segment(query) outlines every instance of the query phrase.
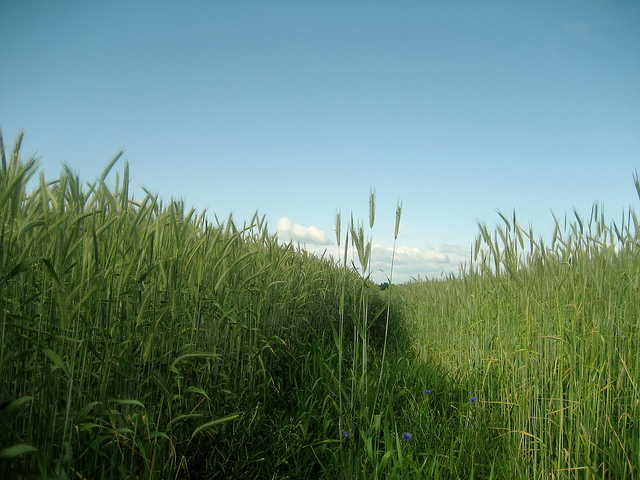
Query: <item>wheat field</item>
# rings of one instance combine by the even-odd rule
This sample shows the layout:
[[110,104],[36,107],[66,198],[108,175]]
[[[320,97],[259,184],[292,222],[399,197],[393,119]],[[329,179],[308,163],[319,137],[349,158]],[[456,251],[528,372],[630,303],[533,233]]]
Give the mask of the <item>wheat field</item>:
[[[0,137],[1,168],[0,177],[0,477],[10,479],[239,479],[243,478],[480,479],[637,479],[640,474],[640,231],[632,207],[616,222],[608,221],[602,206],[595,206],[588,218],[576,212],[557,224],[549,240],[519,226],[516,217],[500,214],[501,222],[492,232],[482,223],[467,265],[457,275],[393,284],[393,266],[385,289],[371,281],[371,249],[375,224],[375,190],[370,193],[368,223],[336,215],[337,256],[316,256],[270,233],[263,216],[241,222],[186,208],[183,202],[146,191],[143,199],[129,193],[129,169],[117,154],[95,181],[84,182],[66,165],[56,181],[47,180],[34,158],[21,157],[22,134],[10,147]],[[397,205],[394,243],[398,238],[402,204]]]

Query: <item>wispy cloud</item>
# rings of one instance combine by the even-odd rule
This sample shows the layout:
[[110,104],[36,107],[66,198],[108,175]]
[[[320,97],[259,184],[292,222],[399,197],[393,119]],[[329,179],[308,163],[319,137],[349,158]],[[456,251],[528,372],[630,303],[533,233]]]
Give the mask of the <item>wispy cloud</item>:
[[590,27],[589,24],[583,21],[577,21],[575,22],[563,23],[563,29],[571,33],[584,33],[588,31]]
[[277,223],[277,233],[280,240],[290,241],[297,243],[312,245],[327,245],[331,244],[325,233],[314,226],[307,227],[294,223],[287,217],[281,217]]

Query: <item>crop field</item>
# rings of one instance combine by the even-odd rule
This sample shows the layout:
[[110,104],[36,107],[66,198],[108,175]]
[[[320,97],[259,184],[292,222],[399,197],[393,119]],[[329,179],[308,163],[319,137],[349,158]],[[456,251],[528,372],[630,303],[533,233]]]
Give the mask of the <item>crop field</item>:
[[[515,215],[502,215],[494,231],[481,224],[469,261],[455,276],[393,284],[393,266],[386,286],[370,281],[370,257],[375,224],[375,193],[371,192],[366,223],[336,214],[335,233],[340,255],[319,257],[277,239],[259,215],[243,222],[185,208],[184,202],[147,192],[143,199],[130,195],[128,166],[115,157],[96,180],[85,183],[67,166],[56,180],[46,180],[35,159],[20,158],[21,136],[7,148],[0,137],[0,476],[4,479],[543,479],[640,479],[640,229],[632,207],[616,222],[607,222],[603,207],[595,205],[587,218],[577,212],[557,222],[549,238],[519,226]],[[395,236],[397,241],[403,205],[397,204]],[[640,180],[632,178],[640,197]]]

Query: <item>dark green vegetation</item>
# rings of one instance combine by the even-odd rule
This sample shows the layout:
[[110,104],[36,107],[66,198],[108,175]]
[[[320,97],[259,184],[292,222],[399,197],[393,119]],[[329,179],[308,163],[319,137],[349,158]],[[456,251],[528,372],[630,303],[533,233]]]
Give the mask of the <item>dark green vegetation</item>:
[[[477,249],[479,264],[455,278],[379,288],[367,279],[375,208],[375,194],[370,197],[369,233],[351,220],[342,239],[340,215],[336,218],[336,238],[345,255],[339,260],[315,257],[291,245],[281,245],[258,216],[240,226],[231,218],[213,223],[174,199],[166,205],[153,193],[136,200],[129,193],[128,167],[109,181],[117,156],[94,183],[85,184],[66,166],[57,181],[47,182],[33,160],[20,160],[20,137],[10,152],[3,145],[0,178],[0,478],[162,479],[239,478],[637,478],[639,458],[638,400],[640,299],[637,219],[632,213],[615,238],[610,228],[556,239],[550,251],[533,238],[526,258],[517,251],[523,232],[507,222],[501,246],[482,228]],[[401,213],[398,206],[395,237]]]

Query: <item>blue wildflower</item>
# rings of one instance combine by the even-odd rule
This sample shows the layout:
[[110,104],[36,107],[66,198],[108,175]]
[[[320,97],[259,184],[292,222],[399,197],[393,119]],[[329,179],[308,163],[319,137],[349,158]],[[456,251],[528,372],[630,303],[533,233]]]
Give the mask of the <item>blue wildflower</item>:
[[425,391],[424,389],[424,394],[431,394],[431,390],[427,389]]
[[471,397],[470,398],[470,402],[475,403],[477,401],[477,397],[473,396]]
[[342,435],[345,438],[353,437],[353,434],[350,433],[345,430],[343,430]]
[[413,435],[407,432],[406,432],[402,434],[403,441],[404,440],[411,440]]

